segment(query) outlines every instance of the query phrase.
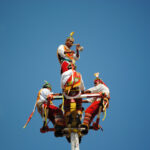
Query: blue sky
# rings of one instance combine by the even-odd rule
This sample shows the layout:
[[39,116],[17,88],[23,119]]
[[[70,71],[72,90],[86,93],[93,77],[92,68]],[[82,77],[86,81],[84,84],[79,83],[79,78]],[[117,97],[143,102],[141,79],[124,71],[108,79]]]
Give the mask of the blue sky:
[[[32,111],[38,91],[41,87],[44,80],[49,81],[52,85],[54,92],[61,92],[60,83],[60,67],[57,59],[56,52],[58,46],[64,43],[70,32],[74,31],[75,43],[79,43],[84,46],[84,51],[80,54],[80,59],[77,63],[77,70],[82,74],[84,82],[86,88],[92,87],[94,78],[93,73],[100,72],[100,76],[109,87],[111,94],[110,107],[107,112],[107,116],[104,122],[100,122],[104,129],[103,133],[99,131],[98,132],[90,131],[88,135],[82,138],[81,150],[100,149],[110,150],[111,149],[119,150],[134,149],[138,150],[140,149],[149,150],[150,126],[149,94],[150,72],[150,64],[149,60],[150,54],[150,46],[149,42],[150,32],[150,8],[150,2],[147,0],[113,0],[79,0],[74,1],[64,0],[29,0],[0,0],[0,66],[1,70],[0,87],[1,94],[0,115],[0,146],[2,150],[12,150],[53,149],[70,149],[70,145],[67,143],[65,138],[55,138],[52,133],[41,134],[39,130],[42,125],[41,119],[37,111],[26,129],[21,129]],[[54,102],[57,105],[61,102]],[[84,105],[85,109],[89,105]]]

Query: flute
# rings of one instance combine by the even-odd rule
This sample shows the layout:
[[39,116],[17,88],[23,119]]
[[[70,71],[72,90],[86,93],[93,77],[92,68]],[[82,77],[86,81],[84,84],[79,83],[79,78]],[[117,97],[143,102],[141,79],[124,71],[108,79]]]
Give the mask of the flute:
[[[78,50],[81,51],[83,51],[84,47],[82,46],[80,46]],[[79,45],[77,44],[72,44],[75,45]]]

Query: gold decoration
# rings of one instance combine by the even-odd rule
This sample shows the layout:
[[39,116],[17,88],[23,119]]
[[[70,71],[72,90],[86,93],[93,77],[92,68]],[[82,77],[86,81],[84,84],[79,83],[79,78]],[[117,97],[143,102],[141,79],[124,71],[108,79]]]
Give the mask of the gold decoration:
[[74,32],[71,32],[70,34],[71,38],[74,34]]
[[94,76],[97,78],[99,78],[99,72],[95,73],[94,72]]

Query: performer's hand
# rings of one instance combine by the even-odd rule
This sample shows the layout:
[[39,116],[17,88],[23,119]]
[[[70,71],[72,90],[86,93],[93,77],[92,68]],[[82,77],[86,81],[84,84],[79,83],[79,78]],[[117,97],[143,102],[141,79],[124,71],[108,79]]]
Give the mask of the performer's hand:
[[48,102],[49,101],[53,99],[53,95],[51,94],[50,93],[47,97]]
[[99,92],[101,98],[105,98],[106,96],[106,94],[102,92]]
[[68,50],[70,51],[65,51],[64,54],[71,54],[72,52],[72,54],[76,53],[72,50]]
[[76,46],[76,50],[78,50],[79,52],[80,44],[77,44]]

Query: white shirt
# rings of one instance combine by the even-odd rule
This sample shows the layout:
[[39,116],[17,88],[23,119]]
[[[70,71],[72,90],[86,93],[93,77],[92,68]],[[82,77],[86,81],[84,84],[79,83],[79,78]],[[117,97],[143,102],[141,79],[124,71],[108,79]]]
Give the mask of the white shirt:
[[[102,84],[98,84],[98,85],[93,87],[87,90],[91,91],[91,93],[95,93],[102,92],[106,94],[106,96],[109,96],[110,91],[109,90],[109,89],[106,85]],[[99,100],[99,98],[90,98],[86,100],[90,102],[91,102],[91,103],[97,100]]]
[[37,102],[37,104],[47,102],[47,97],[49,94],[53,94],[54,93],[49,90],[50,89],[45,88],[43,88],[39,91],[38,95],[38,99],[39,98]]
[[[65,49],[69,50],[69,48],[65,45],[60,45],[57,50],[58,55],[64,59],[69,60],[70,60],[66,55],[64,52],[65,52]],[[78,58],[74,52],[73,56],[74,60],[78,60],[79,58],[79,56]]]

